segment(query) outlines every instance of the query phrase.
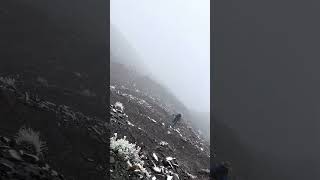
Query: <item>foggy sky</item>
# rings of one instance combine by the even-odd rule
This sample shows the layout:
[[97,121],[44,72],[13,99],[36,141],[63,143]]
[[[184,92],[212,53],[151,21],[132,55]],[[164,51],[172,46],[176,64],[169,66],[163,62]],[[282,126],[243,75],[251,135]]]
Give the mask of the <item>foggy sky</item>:
[[210,0],[140,0],[136,1],[130,0],[111,0],[111,23],[122,32],[125,37],[129,42],[137,51],[146,67],[152,72],[154,76],[166,86],[190,109],[202,112],[209,112],[210,106],[210,4]]

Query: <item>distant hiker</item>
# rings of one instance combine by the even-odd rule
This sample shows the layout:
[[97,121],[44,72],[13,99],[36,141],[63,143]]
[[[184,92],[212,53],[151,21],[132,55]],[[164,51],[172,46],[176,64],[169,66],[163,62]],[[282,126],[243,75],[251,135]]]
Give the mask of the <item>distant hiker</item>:
[[181,120],[182,116],[180,113],[176,115],[175,116],[172,123],[172,127],[174,127],[177,123],[177,122]]
[[228,179],[230,164],[229,162],[222,162],[222,163],[216,166],[212,169],[212,175],[214,179],[215,180],[228,180]]

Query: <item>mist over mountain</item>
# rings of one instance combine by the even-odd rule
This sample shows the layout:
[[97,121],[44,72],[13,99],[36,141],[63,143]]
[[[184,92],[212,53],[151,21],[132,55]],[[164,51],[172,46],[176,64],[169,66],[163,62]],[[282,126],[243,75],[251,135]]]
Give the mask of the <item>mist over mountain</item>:
[[[121,64],[127,67],[128,70],[132,71],[131,80],[135,79],[135,83],[140,87],[144,87],[143,90],[152,94],[159,98],[165,104],[169,105],[173,109],[172,113],[182,113],[186,120],[191,123],[195,130],[200,132],[208,141],[210,138],[210,113],[203,109],[203,112],[199,112],[186,106],[181,100],[177,98],[175,94],[158,79],[162,78],[155,76],[141,60],[139,55],[134,48],[123,35],[120,30],[113,26],[111,26],[110,30],[110,38],[111,40],[110,44],[111,64],[110,68],[112,76],[117,76],[116,80],[123,79],[123,83],[128,82],[127,76],[121,78],[123,72],[115,72]],[[194,106],[199,106],[195,101]],[[136,77],[138,73],[138,77]]]
[[151,77],[168,88],[184,105],[190,109],[209,112],[210,106],[210,47],[210,21],[209,8],[210,0],[203,0],[199,1],[189,0],[177,0],[173,1],[169,0],[156,1],[142,0],[138,1],[124,0],[121,1],[111,0],[111,23],[119,29],[127,40],[134,48],[141,58],[139,58],[146,66],[151,73]]
[[192,117],[193,121],[191,122],[196,129],[199,130],[202,135],[210,142],[210,112],[202,112],[192,111]]
[[[146,179],[158,179],[163,180],[172,178],[173,176],[177,179],[194,179],[205,180],[209,179],[209,156],[210,148],[209,141],[204,138],[209,136],[208,131],[200,130],[205,133],[199,133],[198,130],[206,126],[195,126],[200,118],[202,117],[190,110],[178,99],[174,93],[160,81],[158,81],[159,76],[155,77],[151,70],[141,62],[141,58],[134,48],[118,29],[111,27],[111,35],[110,82],[110,114],[111,134],[116,134],[119,138],[124,137],[141,148],[141,153],[150,158],[144,159],[144,163],[141,165],[149,175]],[[115,150],[111,152],[111,157],[116,160],[112,163],[111,179],[130,179],[137,174],[129,175],[126,167],[118,165],[122,162]],[[182,119],[175,127],[171,124],[176,113],[183,113]],[[122,108],[117,108],[120,103]],[[173,164],[170,166],[171,160]],[[139,175],[145,176],[143,173]]]
[[114,61],[118,63],[124,64],[129,67],[131,68],[129,69],[135,70],[141,73],[141,74],[145,74],[149,73],[145,65],[141,60],[140,56],[134,48],[128,41],[121,32],[121,31],[116,28],[115,25],[110,24],[110,45],[111,43],[110,50],[110,57],[111,61]]

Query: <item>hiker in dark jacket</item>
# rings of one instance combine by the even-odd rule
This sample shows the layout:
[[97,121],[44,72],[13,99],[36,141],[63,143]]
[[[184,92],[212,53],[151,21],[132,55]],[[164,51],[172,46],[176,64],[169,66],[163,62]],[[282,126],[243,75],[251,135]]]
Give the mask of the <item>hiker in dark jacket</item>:
[[218,165],[213,168],[213,172],[212,173],[214,180],[228,180],[229,170],[229,164],[228,162],[224,162]]
[[182,116],[181,114],[179,114],[175,115],[175,118],[173,119],[172,126],[173,128],[175,126],[177,122],[181,120]]

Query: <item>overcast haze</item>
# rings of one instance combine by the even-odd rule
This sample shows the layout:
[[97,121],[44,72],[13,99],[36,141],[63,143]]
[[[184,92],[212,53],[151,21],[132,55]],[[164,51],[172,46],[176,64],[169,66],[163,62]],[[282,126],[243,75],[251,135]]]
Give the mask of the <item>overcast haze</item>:
[[154,76],[173,92],[188,108],[202,112],[210,112],[210,0],[139,0],[135,1],[129,0],[111,0],[111,24],[117,28],[137,51],[148,70],[152,72]]

